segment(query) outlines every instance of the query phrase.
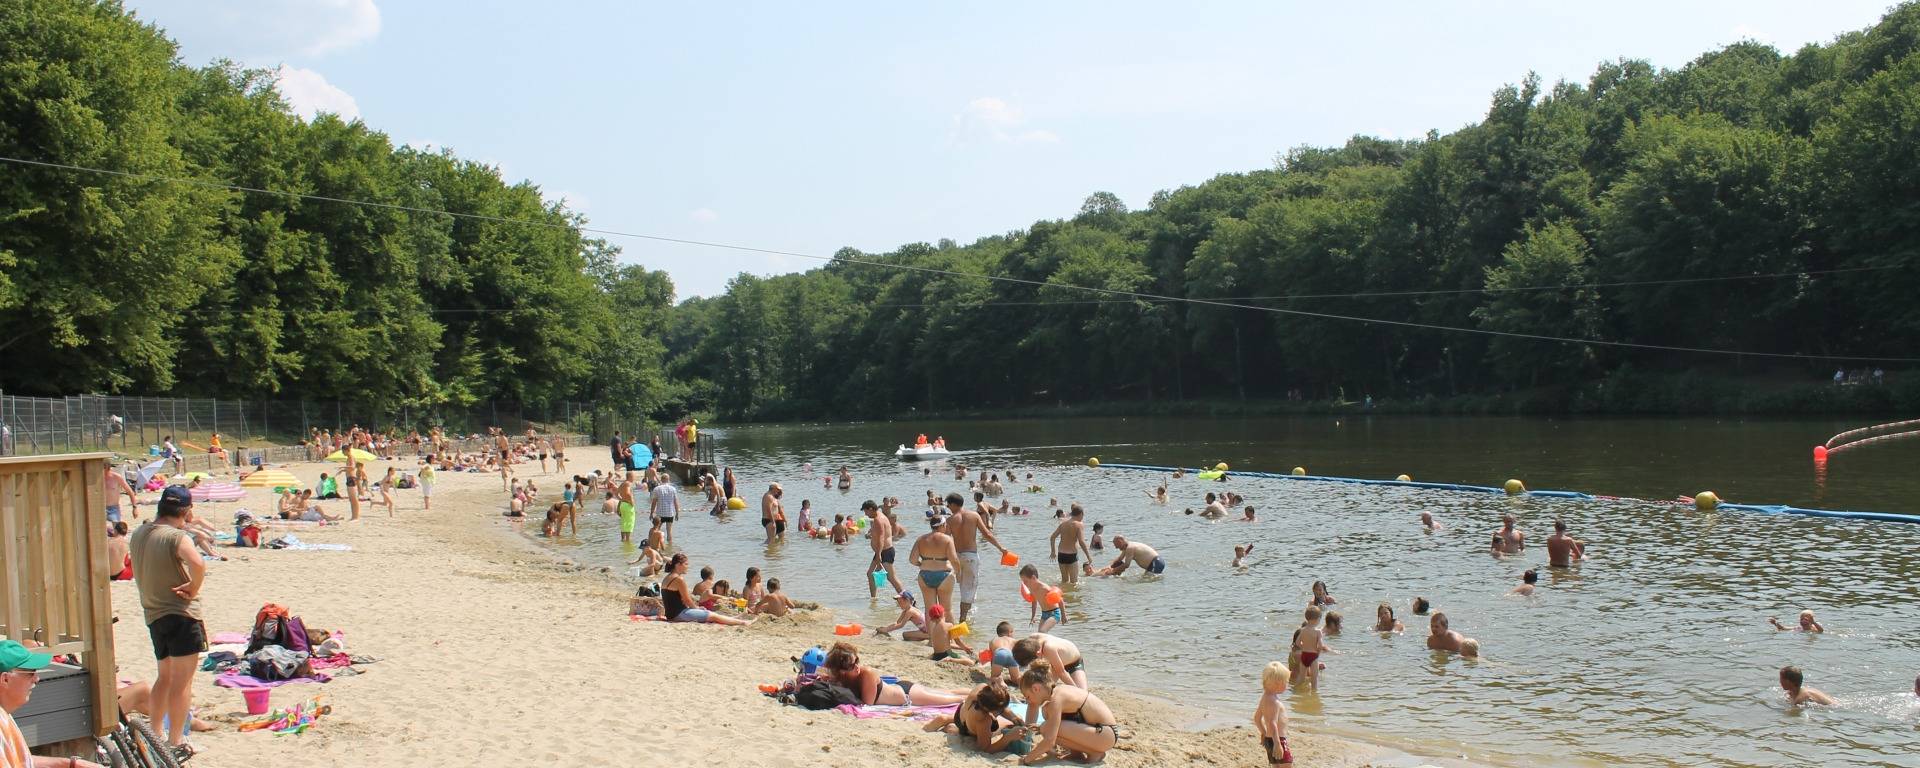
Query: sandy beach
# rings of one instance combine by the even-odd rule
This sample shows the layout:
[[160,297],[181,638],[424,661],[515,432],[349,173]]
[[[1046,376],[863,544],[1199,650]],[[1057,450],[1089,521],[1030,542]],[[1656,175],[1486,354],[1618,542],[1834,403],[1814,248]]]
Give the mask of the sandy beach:
[[[543,551],[500,515],[504,502],[497,475],[440,473],[431,512],[423,511],[418,490],[400,490],[396,516],[364,504],[360,521],[292,531],[304,542],[349,545],[352,551],[221,549],[231,559],[212,565],[203,596],[208,632],[246,632],[262,603],[279,602],[314,626],[345,632],[350,653],[380,659],[330,683],[279,687],[272,696],[276,708],[320,694],[334,709],[306,734],[239,732],[234,724],[246,718],[240,692],[215,686],[213,673],[199,673],[193,687],[196,708],[220,729],[195,736],[197,766],[472,765],[513,763],[619,765],[658,758],[673,764],[935,766],[1015,760],[960,748],[958,738],[922,733],[920,723],[856,718],[783,706],[759,693],[755,685],[791,677],[790,657],[833,640],[831,615],[810,611],[741,628],[630,622],[624,615],[631,588],[620,575],[578,566]],[[1190,731],[1182,712],[1098,685],[1094,689],[1116,709],[1127,734],[1104,763],[1119,767],[1265,763],[1248,727]],[[966,671],[934,668],[920,645],[867,636],[858,641],[867,664],[904,678],[957,688],[972,685]],[[117,652],[123,676],[151,680],[155,667],[133,584],[114,583]],[[1299,766],[1366,766],[1384,751],[1296,729],[1291,738]],[[215,526],[228,527],[235,509],[271,510],[271,492],[254,488],[240,503],[202,503],[197,509]],[[286,467],[308,483],[331,465],[297,464]],[[811,592],[805,576],[789,576],[788,592],[802,600]],[[329,502],[328,514],[346,514],[346,502]],[[1142,661],[1102,658],[1105,666]]]

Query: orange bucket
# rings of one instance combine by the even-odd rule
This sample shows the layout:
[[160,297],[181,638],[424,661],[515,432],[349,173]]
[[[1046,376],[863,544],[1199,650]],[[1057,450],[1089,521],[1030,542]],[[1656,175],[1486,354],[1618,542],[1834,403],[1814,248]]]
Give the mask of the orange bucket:
[[1018,565],[1020,560],[1017,554],[1007,551],[1003,551],[1001,558],[1001,565],[1009,567],[1013,567]]
[[851,624],[842,624],[834,626],[834,634],[842,636],[855,636],[860,635],[863,631],[863,627],[856,622]]

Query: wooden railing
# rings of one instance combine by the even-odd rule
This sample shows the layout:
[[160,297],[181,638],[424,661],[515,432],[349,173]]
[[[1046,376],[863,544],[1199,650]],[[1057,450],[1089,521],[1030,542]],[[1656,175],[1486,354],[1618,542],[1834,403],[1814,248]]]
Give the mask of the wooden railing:
[[0,458],[0,596],[0,637],[41,642],[53,655],[77,654],[91,677],[93,733],[105,734],[117,721],[111,588],[107,556],[102,479],[110,453],[88,453]]

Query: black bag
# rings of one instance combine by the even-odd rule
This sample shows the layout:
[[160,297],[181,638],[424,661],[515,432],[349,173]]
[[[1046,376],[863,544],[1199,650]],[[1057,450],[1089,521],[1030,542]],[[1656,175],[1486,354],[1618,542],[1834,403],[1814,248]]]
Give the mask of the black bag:
[[792,703],[810,710],[820,710],[831,709],[844,704],[859,704],[859,699],[850,689],[821,679],[816,679],[797,687],[792,695]]

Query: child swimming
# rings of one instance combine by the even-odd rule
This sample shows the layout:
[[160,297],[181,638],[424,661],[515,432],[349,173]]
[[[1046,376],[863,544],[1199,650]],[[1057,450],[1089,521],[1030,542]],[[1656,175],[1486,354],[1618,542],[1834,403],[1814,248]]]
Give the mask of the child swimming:
[[1801,611],[1798,617],[1798,623],[1796,627],[1788,627],[1783,625],[1775,618],[1770,617],[1769,621],[1777,631],[1786,631],[1820,633],[1824,633],[1824,628],[1815,618],[1814,612],[1810,609]]
[[1276,661],[1267,663],[1262,672],[1261,679],[1263,691],[1252,719],[1271,765],[1291,765],[1293,761],[1286,737],[1287,723],[1287,713],[1282,697],[1291,681],[1291,675],[1285,663]]
[[1804,685],[1804,673],[1798,666],[1789,665],[1781,668],[1779,672],[1779,686],[1784,690],[1791,705],[1799,706],[1811,703],[1830,706],[1836,703],[1831,696],[1817,689]]
[[1396,619],[1391,604],[1382,601],[1377,607],[1376,614],[1376,623],[1373,630],[1377,632],[1404,632],[1404,624]]
[[1509,591],[1508,595],[1527,596],[1531,596],[1535,593],[1535,588],[1538,578],[1537,570],[1529,569],[1523,573],[1523,583]]

